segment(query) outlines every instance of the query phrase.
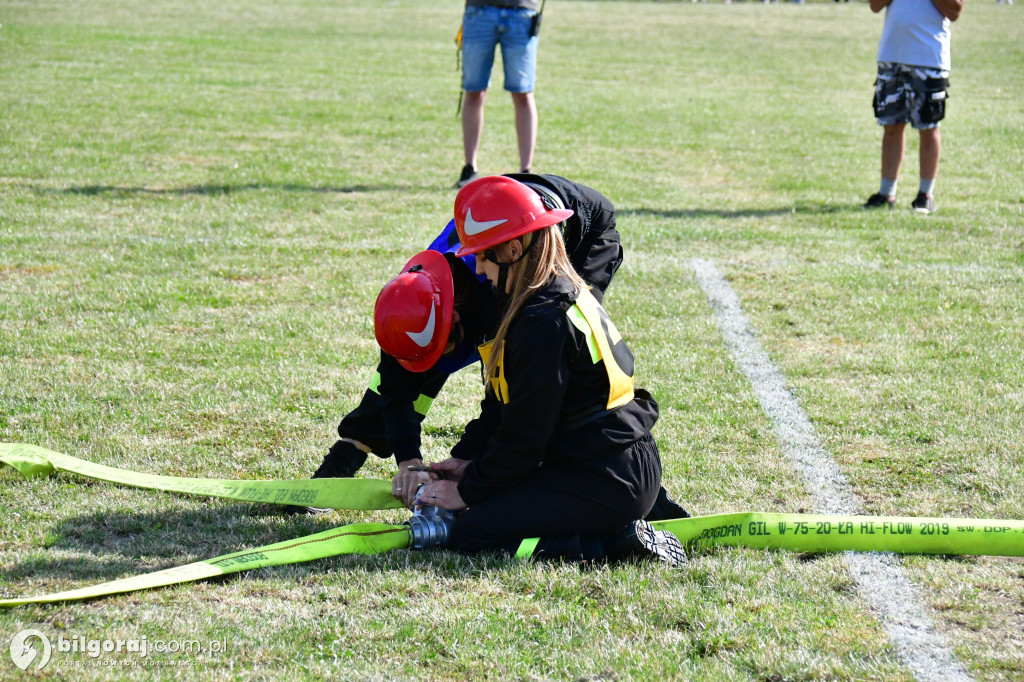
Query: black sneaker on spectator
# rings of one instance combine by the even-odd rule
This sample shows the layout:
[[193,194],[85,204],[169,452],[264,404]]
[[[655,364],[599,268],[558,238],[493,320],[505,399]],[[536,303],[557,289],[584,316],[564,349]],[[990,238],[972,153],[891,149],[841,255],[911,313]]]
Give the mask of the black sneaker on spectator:
[[[348,441],[339,440],[332,446],[319,467],[313,475],[311,479],[334,478],[351,478],[365,462],[368,455]],[[312,507],[297,505],[286,505],[283,510],[285,514],[305,514],[309,515],[326,513],[333,510],[329,508]]]
[[918,214],[928,215],[934,212],[936,208],[934,201],[931,195],[929,195],[920,190],[910,207]]
[[864,209],[884,208],[882,207],[893,209],[895,205],[895,196],[887,196],[880,193],[876,193],[868,198],[863,207]]
[[656,531],[651,524],[643,520],[636,520],[603,542],[606,559],[613,561],[636,559],[656,559],[671,567],[676,567],[688,562],[684,548],[676,536],[666,531]]
[[463,168],[459,179],[454,186],[456,189],[460,189],[474,180],[478,177],[477,171],[471,164],[466,164]]

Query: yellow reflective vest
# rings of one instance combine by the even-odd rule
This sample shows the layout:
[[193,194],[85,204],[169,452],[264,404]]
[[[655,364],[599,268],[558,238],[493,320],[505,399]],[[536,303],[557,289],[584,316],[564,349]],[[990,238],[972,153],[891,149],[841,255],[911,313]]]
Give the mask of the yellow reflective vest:
[[[569,320],[584,336],[594,364],[602,361],[608,378],[609,391],[606,409],[610,410],[630,402],[634,396],[633,374],[634,370],[633,358],[621,335],[606,312],[589,290],[582,290],[575,303],[565,312]],[[498,399],[506,405],[509,401],[509,390],[504,368],[504,348],[502,348],[496,366],[495,376],[491,380],[491,388]],[[494,341],[479,346],[479,352],[486,367],[493,351]]]

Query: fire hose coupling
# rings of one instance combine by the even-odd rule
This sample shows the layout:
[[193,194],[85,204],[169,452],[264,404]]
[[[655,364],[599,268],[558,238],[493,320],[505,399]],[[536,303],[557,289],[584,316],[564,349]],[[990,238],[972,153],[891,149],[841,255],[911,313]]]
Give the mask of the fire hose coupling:
[[413,516],[406,522],[412,535],[412,548],[420,550],[443,546],[448,543],[450,530],[455,518],[454,512],[427,505],[416,508]]

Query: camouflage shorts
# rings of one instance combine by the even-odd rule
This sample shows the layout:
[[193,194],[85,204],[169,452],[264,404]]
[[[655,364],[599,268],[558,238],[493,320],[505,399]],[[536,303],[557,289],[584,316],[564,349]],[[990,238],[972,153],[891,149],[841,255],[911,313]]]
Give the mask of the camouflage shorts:
[[948,71],[887,62],[879,62],[873,104],[875,115],[880,125],[891,125],[910,122],[914,129],[927,129],[937,127],[945,114],[945,105],[948,94]]

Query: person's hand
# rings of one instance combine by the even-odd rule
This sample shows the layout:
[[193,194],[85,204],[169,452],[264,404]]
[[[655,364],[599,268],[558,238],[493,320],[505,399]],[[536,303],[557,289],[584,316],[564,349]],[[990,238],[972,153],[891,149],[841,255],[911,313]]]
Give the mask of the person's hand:
[[438,462],[432,463],[431,466],[435,471],[444,472],[443,478],[457,482],[462,480],[466,468],[470,462],[470,460],[451,458]]
[[403,503],[407,508],[411,509],[418,489],[420,485],[429,481],[437,475],[419,471],[409,471],[409,466],[423,466],[422,460],[417,458],[400,462],[398,472],[392,482],[392,495]]
[[460,511],[467,508],[458,491],[457,484],[454,480],[432,480],[424,485],[419,493],[418,498],[419,503],[433,506],[452,511]]

